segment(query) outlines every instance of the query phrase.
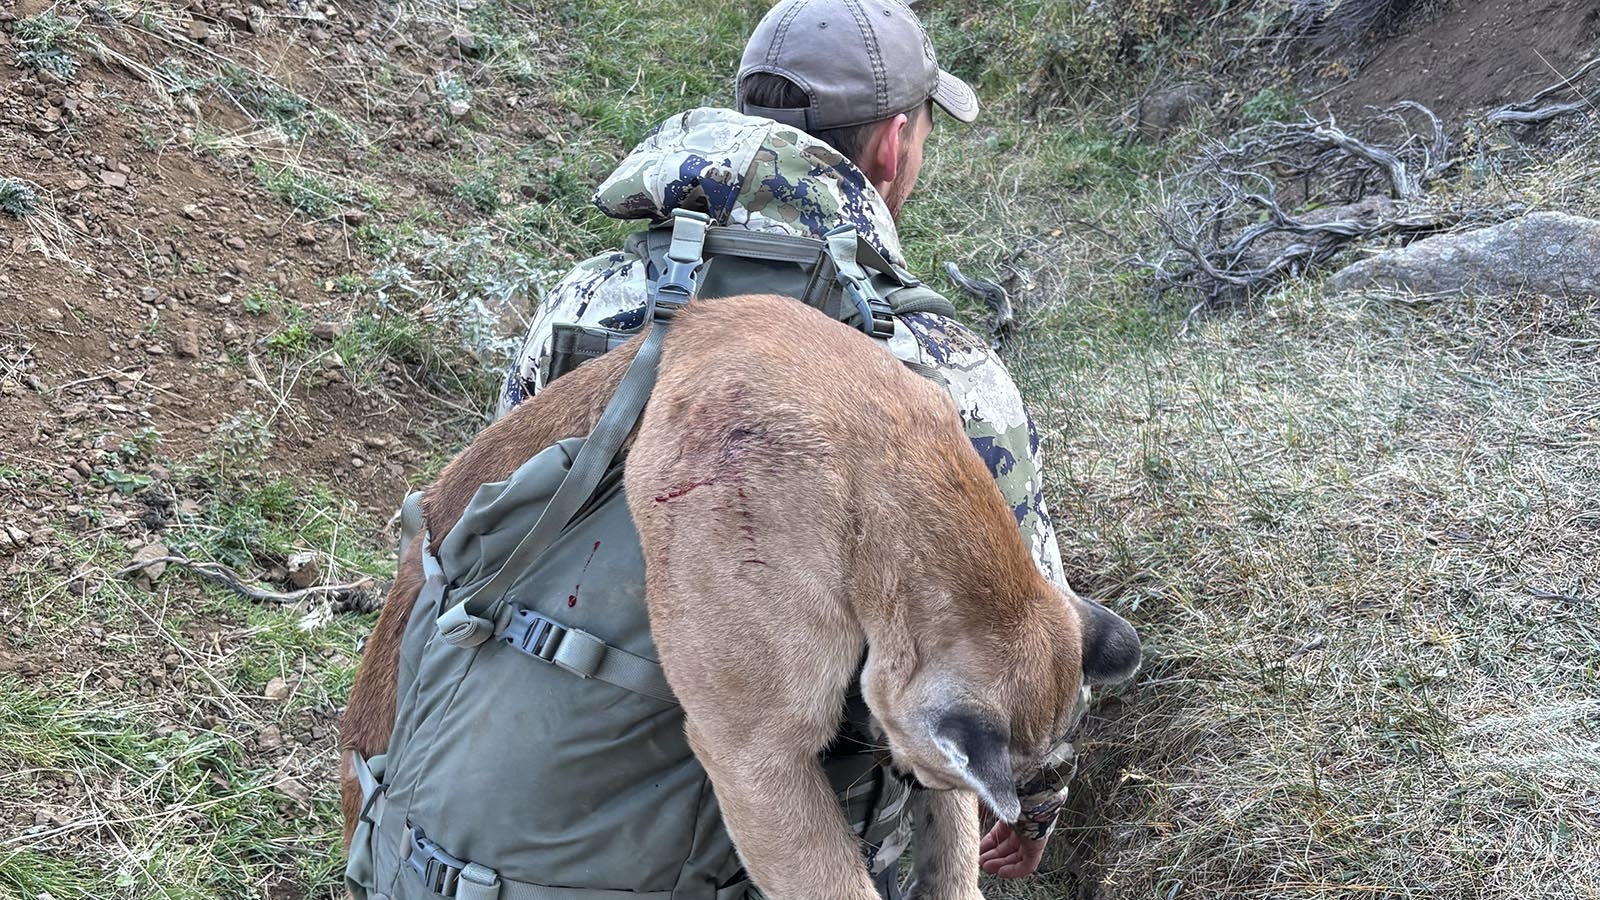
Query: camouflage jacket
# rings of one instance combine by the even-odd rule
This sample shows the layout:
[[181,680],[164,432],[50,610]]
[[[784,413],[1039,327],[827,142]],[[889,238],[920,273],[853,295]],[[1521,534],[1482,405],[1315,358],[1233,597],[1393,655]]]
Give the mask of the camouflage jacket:
[[[671,118],[640,144],[599,188],[593,202],[611,218],[661,221],[679,206],[709,213],[715,223],[755,231],[818,236],[838,225],[849,222],[894,265],[905,266],[895,226],[884,201],[864,175],[832,147],[792,127],[724,109],[701,108]],[[951,318],[915,312],[904,316],[887,346],[897,357],[939,369],[959,410],[968,435],[999,485],[1042,572],[1065,588],[1059,551],[1043,498],[1036,431],[1009,373],[982,338]],[[502,414],[543,387],[553,322],[631,329],[643,323],[646,260],[620,251],[581,262],[553,288],[537,308],[525,344],[505,383],[499,408]]]

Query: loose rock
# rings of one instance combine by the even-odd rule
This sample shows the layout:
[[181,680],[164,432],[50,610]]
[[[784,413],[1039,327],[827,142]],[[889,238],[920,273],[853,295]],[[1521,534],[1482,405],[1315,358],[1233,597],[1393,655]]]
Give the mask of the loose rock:
[[290,693],[290,688],[286,680],[281,677],[276,676],[269,680],[264,689],[264,698],[274,702],[281,702],[287,699]]
[[1173,86],[1153,92],[1142,100],[1138,108],[1136,129],[1141,136],[1157,138],[1169,135],[1194,119],[1198,113],[1209,106],[1213,98],[1213,91],[1204,85],[1190,83]]
[[1594,262],[1600,255],[1600,221],[1556,212],[1541,212],[1478,230],[1426,238],[1401,249],[1383,252],[1344,268],[1333,276],[1331,286],[1339,292],[1376,286],[1434,296],[1469,294],[1489,295],[1528,292],[1552,296],[1585,296],[1600,293],[1600,269]]
[[[138,564],[145,563],[171,555],[165,545],[158,541],[153,541],[139,548],[132,556],[129,564]],[[167,563],[152,563],[134,573],[140,575],[152,582],[159,580],[167,567]]]
[[320,555],[314,551],[302,551],[290,555],[286,564],[288,581],[296,589],[308,588],[320,582],[322,575]]

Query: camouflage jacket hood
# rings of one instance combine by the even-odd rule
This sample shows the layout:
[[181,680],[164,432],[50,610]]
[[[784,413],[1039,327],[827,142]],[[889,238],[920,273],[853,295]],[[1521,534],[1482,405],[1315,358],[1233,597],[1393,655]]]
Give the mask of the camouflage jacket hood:
[[594,204],[610,218],[665,221],[674,209],[684,208],[709,214],[715,223],[761,232],[778,232],[812,237],[849,222],[893,264],[905,265],[896,230],[885,201],[864,174],[833,147],[792,127],[726,109],[700,108],[670,118],[630,153],[593,196]]

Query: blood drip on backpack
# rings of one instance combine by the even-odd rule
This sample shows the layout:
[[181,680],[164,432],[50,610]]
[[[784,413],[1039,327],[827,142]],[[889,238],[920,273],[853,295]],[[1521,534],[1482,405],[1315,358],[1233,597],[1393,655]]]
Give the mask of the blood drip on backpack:
[[[593,559],[595,554],[601,546],[601,541],[595,541],[590,553],[583,567],[583,571],[586,571]],[[577,606],[577,594],[581,587],[581,583],[574,585],[574,593],[568,596],[567,604],[569,608]]]

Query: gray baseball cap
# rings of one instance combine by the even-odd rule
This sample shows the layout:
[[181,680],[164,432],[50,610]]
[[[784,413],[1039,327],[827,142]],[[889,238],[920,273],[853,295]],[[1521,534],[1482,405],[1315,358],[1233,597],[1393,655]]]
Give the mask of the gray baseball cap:
[[[973,122],[979,111],[975,94],[964,81],[939,68],[931,42],[913,11],[900,0],[780,0],[759,23],[746,46],[737,77],[738,111],[772,119],[810,132],[876,122],[914,109],[930,99],[960,122]],[[783,76],[801,87],[809,97],[809,107],[782,109],[747,104],[744,95],[745,76],[763,72]]]

